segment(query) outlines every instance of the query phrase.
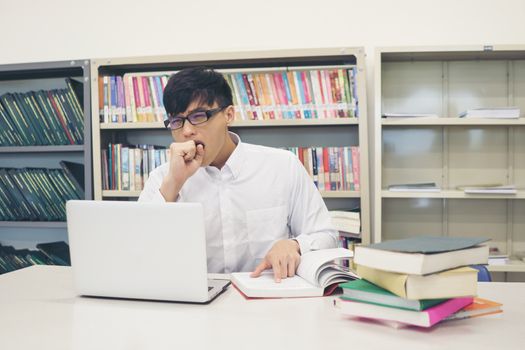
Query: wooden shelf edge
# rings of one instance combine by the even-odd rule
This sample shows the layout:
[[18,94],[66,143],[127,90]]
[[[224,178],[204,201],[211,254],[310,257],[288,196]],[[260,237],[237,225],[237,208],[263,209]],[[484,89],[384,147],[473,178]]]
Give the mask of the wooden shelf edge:
[[514,195],[508,194],[467,194],[462,191],[456,190],[446,190],[439,192],[421,192],[401,191],[403,192],[395,191],[391,191],[384,189],[381,192],[381,198],[431,198],[454,199],[525,199],[525,191],[518,191],[518,193]]
[[[320,126],[343,125],[359,125],[359,118],[336,118],[332,119],[309,119],[307,120],[299,119],[266,120],[256,120],[236,121],[231,124],[230,127],[234,128],[255,127],[295,126]],[[100,130],[117,130],[124,129],[122,130],[137,129],[165,129],[164,124],[160,122],[138,122],[134,123],[100,123]]]
[[[323,198],[360,198],[360,191],[320,191]],[[118,197],[129,198],[138,197],[141,191],[130,191],[108,190],[102,190],[102,197]]]
[[48,153],[57,152],[55,153],[64,152],[84,152],[84,145],[46,145],[44,146],[4,146],[0,147],[0,153],[41,153],[50,152]]
[[0,221],[0,227],[4,227],[17,228],[17,227],[24,228],[67,228],[67,222],[55,221]]
[[381,118],[381,126],[481,126],[485,125],[492,126],[514,126],[525,125],[525,118],[514,119],[482,118],[474,119],[451,117],[443,117],[439,118],[429,117],[419,117],[415,118]]

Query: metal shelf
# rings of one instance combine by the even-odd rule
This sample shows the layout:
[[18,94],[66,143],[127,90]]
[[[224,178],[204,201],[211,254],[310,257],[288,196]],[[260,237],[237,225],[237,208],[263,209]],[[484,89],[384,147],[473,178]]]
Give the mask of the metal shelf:
[[40,221],[0,221],[0,227],[21,228],[67,228],[67,222]]
[[[242,120],[233,122],[230,127],[235,128],[262,127],[290,126],[320,126],[327,125],[325,126],[340,125],[359,125],[359,118],[334,118],[332,119],[290,119],[268,120]],[[137,129],[165,129],[164,123],[158,122],[137,122],[133,123],[100,123],[100,129],[105,130],[117,130],[124,129],[122,130]]]
[[462,191],[456,190],[445,190],[438,192],[426,192],[404,191],[402,192],[398,191],[394,191],[385,190],[381,191],[381,198],[432,198],[455,199],[525,199],[525,191],[518,191],[518,193],[514,195],[510,194],[467,194]]
[[525,125],[525,118],[513,119],[499,119],[495,118],[491,119],[487,119],[477,118],[479,119],[443,117],[441,118],[429,117],[417,117],[413,118],[383,118],[381,122],[382,126],[482,126],[486,125],[495,126],[508,126]]
[[[323,198],[360,198],[360,191],[320,191]],[[130,191],[108,190],[102,190],[102,197],[120,197],[127,198],[138,197],[141,191]]]
[[0,147],[0,153],[49,153],[72,152],[84,152],[84,145],[47,145],[45,146],[10,146]]

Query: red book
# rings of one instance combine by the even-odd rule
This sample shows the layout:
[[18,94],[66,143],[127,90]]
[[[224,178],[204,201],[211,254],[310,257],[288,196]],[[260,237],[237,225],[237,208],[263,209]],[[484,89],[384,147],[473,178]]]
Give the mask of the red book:
[[330,191],[330,166],[329,151],[327,147],[323,147],[323,164],[325,185],[325,189],[326,191]]
[[139,89],[138,84],[137,77],[132,77],[132,81],[133,87],[134,96],[136,112],[137,119],[136,121],[140,122],[144,121],[143,116],[143,109],[140,100]]
[[254,121],[255,120],[259,120],[258,115],[256,111],[255,99],[254,98],[254,93],[251,89],[251,87],[246,74],[242,74],[242,76],[244,84],[248,97],[250,103]]
[[359,148],[357,147],[351,147],[352,159],[352,170],[354,181],[354,187],[356,191],[360,191],[360,184],[359,175],[360,171],[359,156]]

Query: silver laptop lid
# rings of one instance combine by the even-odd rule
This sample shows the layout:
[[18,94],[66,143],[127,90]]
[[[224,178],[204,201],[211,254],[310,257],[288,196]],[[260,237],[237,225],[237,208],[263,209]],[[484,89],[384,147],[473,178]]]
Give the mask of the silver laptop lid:
[[66,207],[68,232],[75,287],[78,293],[82,295],[127,298],[197,302],[208,301],[206,248],[203,209],[200,203],[152,203],[113,201],[68,201]]

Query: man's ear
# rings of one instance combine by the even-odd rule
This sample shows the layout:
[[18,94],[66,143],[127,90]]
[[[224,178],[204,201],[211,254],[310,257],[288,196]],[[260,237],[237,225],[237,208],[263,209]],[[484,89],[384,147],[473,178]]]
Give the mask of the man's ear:
[[230,125],[235,119],[235,110],[233,105],[229,105],[225,110],[225,115],[227,119],[227,124]]

